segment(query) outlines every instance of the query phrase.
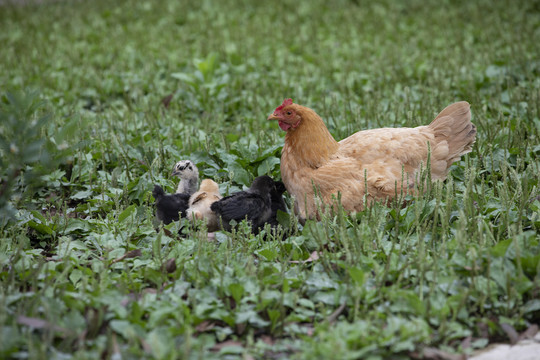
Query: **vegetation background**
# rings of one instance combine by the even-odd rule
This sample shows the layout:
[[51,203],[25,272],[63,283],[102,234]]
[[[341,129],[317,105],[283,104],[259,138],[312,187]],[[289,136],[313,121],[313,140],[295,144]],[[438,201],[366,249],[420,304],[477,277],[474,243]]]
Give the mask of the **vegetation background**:
[[[505,341],[540,322],[539,166],[540,142],[540,1],[319,1],[175,1],[97,0],[7,3],[0,5],[0,348],[0,358],[62,359],[131,358],[306,358],[363,359],[434,358],[469,352],[495,341]],[[156,182],[172,192],[177,184],[168,176],[175,161],[188,158],[196,162],[203,176],[218,181],[224,194],[244,188],[256,175],[267,174],[279,179],[279,159],[284,133],[265,118],[287,96],[318,111],[338,140],[362,129],[386,126],[415,126],[428,123],[448,104],[461,100],[470,101],[478,136],[473,152],[453,166],[448,181],[428,188],[425,195],[411,200],[405,208],[376,206],[352,217],[340,213],[300,227],[293,217],[281,219],[292,228],[284,239],[250,235],[245,227],[233,233],[219,233],[209,242],[205,231],[182,223],[161,227],[155,222],[151,189]],[[188,230],[183,239],[174,235],[183,224]]]

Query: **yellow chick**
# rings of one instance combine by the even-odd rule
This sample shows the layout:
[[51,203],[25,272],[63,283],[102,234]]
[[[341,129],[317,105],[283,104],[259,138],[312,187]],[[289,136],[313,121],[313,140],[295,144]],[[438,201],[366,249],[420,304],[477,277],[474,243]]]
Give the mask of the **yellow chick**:
[[219,230],[219,224],[217,215],[210,208],[213,203],[221,199],[222,197],[219,192],[219,188],[217,183],[210,179],[206,179],[201,182],[199,190],[190,197],[189,203],[189,207],[187,210],[187,218],[191,221],[195,219],[200,220],[204,219],[207,224],[208,232],[213,232]]

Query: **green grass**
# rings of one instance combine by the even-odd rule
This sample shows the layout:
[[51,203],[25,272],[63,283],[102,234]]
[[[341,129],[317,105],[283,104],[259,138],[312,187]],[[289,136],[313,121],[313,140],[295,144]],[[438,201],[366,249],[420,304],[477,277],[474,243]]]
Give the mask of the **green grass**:
[[[0,172],[0,358],[199,358],[296,358],[375,359],[419,357],[428,346],[461,354],[507,338],[501,324],[509,324],[519,332],[540,321],[540,160],[540,4],[532,1],[334,1],[331,6],[322,1],[57,1],[42,5],[0,6]],[[232,234],[219,233],[211,243],[203,230],[190,227],[182,240],[173,235],[181,224],[158,227],[154,219],[151,190],[155,182],[172,191],[176,183],[167,175],[175,161],[189,157],[198,164],[202,176],[217,180],[225,193],[238,190],[263,173],[279,179],[279,159],[284,133],[265,117],[287,97],[317,110],[338,140],[362,129],[386,126],[415,126],[428,123],[443,107],[457,100],[469,100],[479,133],[473,152],[454,165],[446,183],[434,185],[404,208],[375,206],[351,218],[342,213],[300,226],[293,221],[291,236],[284,240],[255,237],[243,229]],[[304,262],[314,250],[320,258]],[[167,109],[161,99],[173,94]]]

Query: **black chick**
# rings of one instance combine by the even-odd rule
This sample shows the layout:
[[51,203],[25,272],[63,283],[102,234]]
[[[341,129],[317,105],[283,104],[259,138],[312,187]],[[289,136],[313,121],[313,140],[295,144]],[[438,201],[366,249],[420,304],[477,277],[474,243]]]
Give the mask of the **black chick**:
[[238,223],[246,218],[251,224],[253,233],[258,233],[259,229],[263,227],[271,219],[273,212],[272,206],[271,193],[276,191],[274,182],[268,175],[255,178],[250,188],[244,191],[241,191],[225,197],[211,205],[211,210],[221,218],[222,228],[228,231],[232,230],[230,223],[233,219]]
[[180,216],[186,218],[186,213],[189,206],[189,200],[191,195],[197,190],[198,180],[198,169],[192,161],[188,160],[180,160],[174,166],[171,175],[179,177],[180,181],[177,190],[175,194],[166,194],[161,186],[155,185],[153,192],[154,200],[155,198],[156,214],[157,218],[165,224],[169,224],[173,221],[178,221]]
[[189,204],[190,195],[188,194],[177,193],[173,194],[166,194],[161,186],[155,184],[153,192],[153,195],[155,199],[156,211],[157,218],[165,224],[169,224],[173,221],[178,221],[181,213],[181,217],[185,217]]
[[284,183],[280,181],[274,181],[274,188],[270,191],[271,201],[271,214],[270,218],[267,222],[273,227],[271,228],[276,228],[279,224],[277,219],[277,215],[278,209],[286,213],[287,209],[283,198],[283,194],[286,190]]

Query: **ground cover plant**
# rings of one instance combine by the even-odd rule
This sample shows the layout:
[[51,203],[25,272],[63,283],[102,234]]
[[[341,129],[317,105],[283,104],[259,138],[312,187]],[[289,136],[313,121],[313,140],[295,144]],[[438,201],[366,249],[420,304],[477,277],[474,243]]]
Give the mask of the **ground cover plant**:
[[[540,4],[533,1],[332,1],[115,1],[30,1],[0,5],[0,237],[0,358],[201,358],[333,358],[338,359],[431,358],[468,353],[491,342],[511,339],[540,321],[539,165],[540,143]],[[426,125],[444,106],[459,100],[470,101],[478,135],[474,150],[453,166],[448,181],[428,187],[424,195],[409,199],[406,207],[377,205],[351,217],[340,212],[300,227],[293,216],[279,219],[290,226],[285,238],[251,235],[246,225],[230,233],[220,232],[209,242],[205,231],[183,222],[162,226],[155,222],[151,190],[158,183],[171,193],[177,184],[169,176],[173,164],[180,159],[193,159],[203,176],[218,181],[224,194],[245,188],[259,174],[280,179],[279,160],[284,133],[265,118],[287,96],[318,111],[337,140],[366,128]],[[175,236],[182,225],[183,237]]]

